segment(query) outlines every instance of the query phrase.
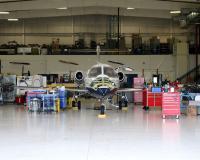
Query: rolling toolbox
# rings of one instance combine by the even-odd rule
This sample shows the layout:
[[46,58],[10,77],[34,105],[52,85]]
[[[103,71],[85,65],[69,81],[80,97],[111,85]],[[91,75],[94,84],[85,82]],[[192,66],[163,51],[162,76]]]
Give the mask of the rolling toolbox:
[[180,93],[178,92],[164,92],[166,93],[162,93],[162,115],[163,119],[167,117],[165,116],[176,116],[177,120],[179,118],[180,114]]
[[148,110],[150,106],[151,107],[162,107],[162,93],[153,92],[149,92],[148,89],[144,89],[143,92],[143,107],[144,105],[143,109]]
[[139,91],[133,92],[133,97],[134,103],[142,103],[143,101],[143,95],[142,88],[143,90],[144,84],[144,78],[142,77],[138,78],[133,78],[133,88],[137,88],[142,90],[141,91]]

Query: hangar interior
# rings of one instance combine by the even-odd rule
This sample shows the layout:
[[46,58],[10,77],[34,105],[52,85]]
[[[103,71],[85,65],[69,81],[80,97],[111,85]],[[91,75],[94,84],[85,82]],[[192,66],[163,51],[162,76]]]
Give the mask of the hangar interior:
[[64,159],[68,158],[88,160],[97,159],[176,159],[198,159],[199,136],[200,92],[199,59],[200,47],[200,0],[113,0],[109,1],[103,0],[77,0],[73,1],[65,0],[0,0],[0,131],[0,140],[2,144],[0,148],[1,157],[5,159]]

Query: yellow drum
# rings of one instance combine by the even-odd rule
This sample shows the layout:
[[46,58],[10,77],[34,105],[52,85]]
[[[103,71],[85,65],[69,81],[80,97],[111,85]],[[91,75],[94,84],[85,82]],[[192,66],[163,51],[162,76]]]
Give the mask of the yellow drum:
[[58,97],[56,100],[56,111],[59,112],[60,112],[60,99]]
[[74,98],[70,97],[68,99],[68,108],[72,108],[72,99]]

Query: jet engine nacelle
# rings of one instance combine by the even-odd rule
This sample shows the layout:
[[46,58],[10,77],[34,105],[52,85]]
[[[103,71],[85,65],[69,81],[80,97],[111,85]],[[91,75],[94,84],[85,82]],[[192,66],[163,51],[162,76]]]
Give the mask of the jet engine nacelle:
[[74,76],[74,79],[77,84],[81,84],[84,83],[84,75],[82,71],[77,71]]
[[125,81],[125,77],[126,77],[123,72],[118,72],[118,75],[120,83],[123,83]]

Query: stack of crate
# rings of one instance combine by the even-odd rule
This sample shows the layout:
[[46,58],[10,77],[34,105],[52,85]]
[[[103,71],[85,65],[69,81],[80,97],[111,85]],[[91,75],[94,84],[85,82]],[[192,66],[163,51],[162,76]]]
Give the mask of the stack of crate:
[[133,97],[134,103],[142,103],[143,101],[143,94],[142,90],[144,86],[144,78],[142,77],[138,78],[133,78],[133,88],[141,89],[141,91],[137,91],[133,93]]

